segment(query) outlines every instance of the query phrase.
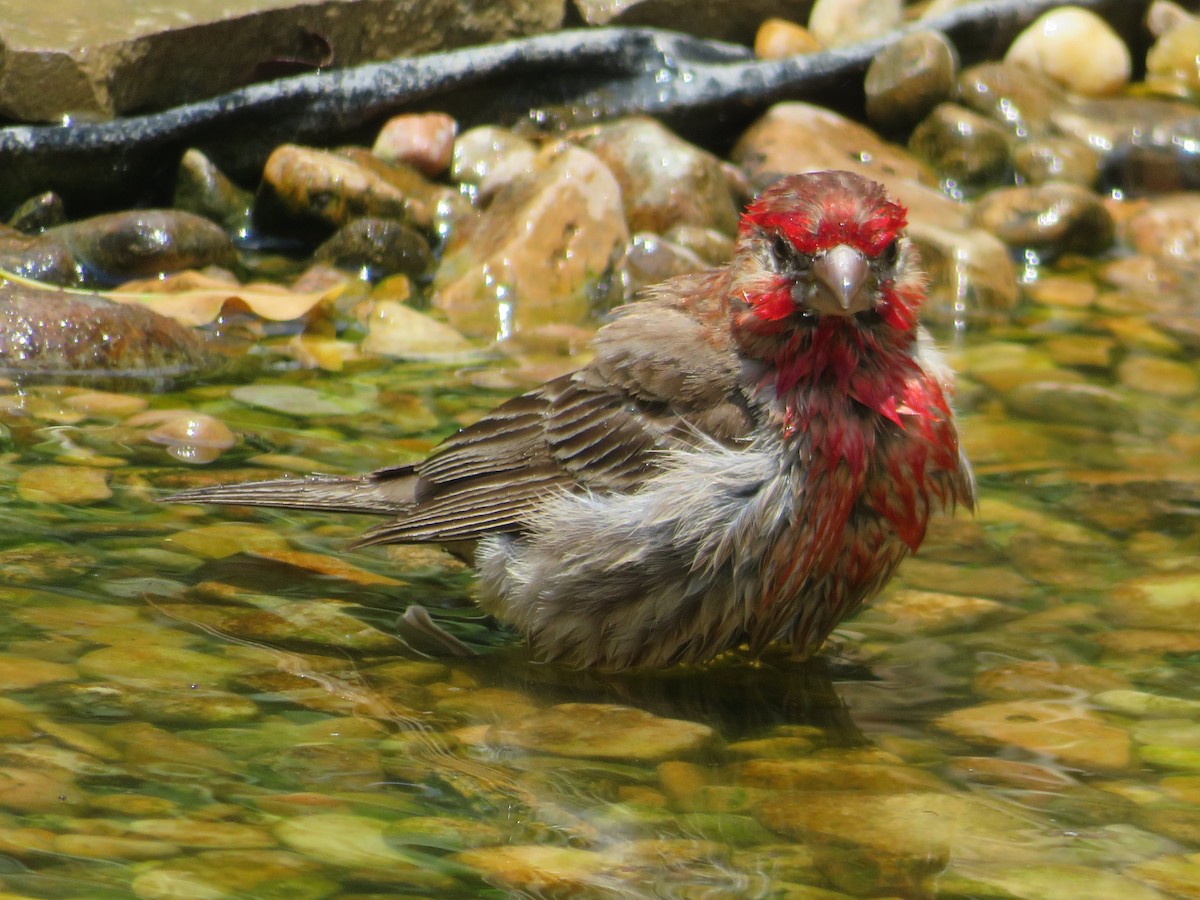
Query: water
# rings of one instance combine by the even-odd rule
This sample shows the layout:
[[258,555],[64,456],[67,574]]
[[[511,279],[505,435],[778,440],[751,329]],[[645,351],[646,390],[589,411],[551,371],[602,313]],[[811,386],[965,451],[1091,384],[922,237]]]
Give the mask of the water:
[[[154,502],[171,490],[213,478],[258,477],[284,470],[342,473],[410,461],[502,399],[506,369],[359,362],[338,373],[291,369],[270,352],[256,384],[211,383],[164,395],[98,395],[82,388],[5,386],[0,392],[0,572],[0,890],[24,897],[302,897],[657,896],[690,897],[1195,897],[1200,877],[1200,628],[1200,429],[1194,313],[1162,291],[1117,290],[1101,271],[1066,269],[1031,286],[1018,322],[940,335],[960,373],[961,433],[980,475],[980,512],[941,522],[874,607],[844,624],[819,660],[794,662],[781,650],[756,663],[732,655],[707,667],[625,676],[568,671],[532,662],[518,640],[475,610],[468,572],[453,558],[428,548],[345,549],[366,521],[355,517],[171,506]],[[188,465],[148,439],[147,410],[187,409],[220,419],[241,439],[209,465]],[[397,637],[396,617],[414,601],[481,656],[429,659]],[[263,384],[310,389],[317,394],[261,393]]]

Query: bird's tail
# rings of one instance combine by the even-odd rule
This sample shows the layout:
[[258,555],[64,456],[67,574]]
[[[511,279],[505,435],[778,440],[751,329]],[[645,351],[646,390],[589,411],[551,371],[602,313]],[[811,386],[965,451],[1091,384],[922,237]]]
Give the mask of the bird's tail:
[[187,490],[163,498],[163,502],[256,506],[381,515],[395,515],[412,501],[417,477],[408,466],[382,470],[361,476],[316,476],[209,486]]

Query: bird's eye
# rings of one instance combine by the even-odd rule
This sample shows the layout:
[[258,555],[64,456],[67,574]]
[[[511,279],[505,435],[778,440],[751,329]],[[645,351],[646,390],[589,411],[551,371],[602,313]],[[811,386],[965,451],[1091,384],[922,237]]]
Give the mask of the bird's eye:
[[809,261],[806,257],[799,253],[795,247],[785,236],[778,234],[771,234],[768,240],[768,244],[773,261],[775,270],[785,274],[796,274],[802,272],[808,267]]
[[888,267],[894,267],[898,261],[900,253],[899,240],[893,239],[881,252],[877,258]]

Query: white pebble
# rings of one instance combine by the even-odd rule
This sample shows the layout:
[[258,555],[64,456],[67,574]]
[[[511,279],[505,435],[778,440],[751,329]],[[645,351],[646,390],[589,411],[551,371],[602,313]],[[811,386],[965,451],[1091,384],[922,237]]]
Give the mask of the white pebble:
[[1131,56],[1127,46],[1106,21],[1090,11],[1074,7],[1060,7],[1043,14],[1016,38],[1005,57],[1005,61],[1042,73],[1071,91],[1088,96],[1104,96],[1118,91],[1129,81],[1131,72]]
[[902,0],[816,0],[809,17],[808,30],[821,46],[828,47],[844,46],[881,37],[900,25],[903,18]]

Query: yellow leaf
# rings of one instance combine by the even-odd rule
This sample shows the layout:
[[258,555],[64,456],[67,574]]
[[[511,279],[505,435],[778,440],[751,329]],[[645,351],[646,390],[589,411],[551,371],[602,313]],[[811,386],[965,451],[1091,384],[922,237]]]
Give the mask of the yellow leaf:
[[163,279],[150,279],[128,283],[118,290],[98,291],[71,289],[50,285],[1,269],[0,278],[28,288],[99,297],[121,303],[142,305],[188,326],[204,325],[216,320],[228,306],[243,307],[259,317],[275,321],[288,321],[300,318],[322,303],[336,298],[346,287],[345,281],[323,291],[299,293],[278,285],[257,282],[243,285],[228,282],[197,272],[186,272]]

